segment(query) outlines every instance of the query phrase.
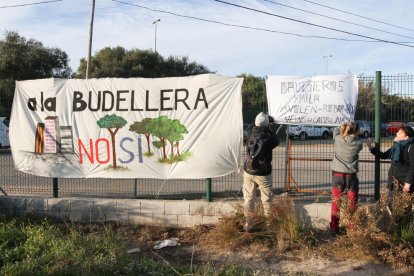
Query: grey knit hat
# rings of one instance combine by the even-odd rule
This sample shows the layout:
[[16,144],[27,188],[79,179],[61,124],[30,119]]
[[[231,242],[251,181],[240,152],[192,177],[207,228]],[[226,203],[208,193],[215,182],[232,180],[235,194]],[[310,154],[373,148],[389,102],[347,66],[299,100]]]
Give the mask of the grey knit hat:
[[266,115],[262,112],[261,112],[256,116],[255,121],[255,125],[259,127],[267,127],[269,124],[269,120],[267,115]]

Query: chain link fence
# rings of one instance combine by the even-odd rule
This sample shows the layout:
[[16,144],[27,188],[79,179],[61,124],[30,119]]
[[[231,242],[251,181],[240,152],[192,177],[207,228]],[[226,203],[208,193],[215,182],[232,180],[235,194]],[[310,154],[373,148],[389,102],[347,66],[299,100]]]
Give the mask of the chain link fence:
[[[330,199],[331,176],[330,164],[333,154],[333,145],[331,136],[325,139],[288,140],[287,126],[283,126],[279,132],[280,144],[273,152],[273,186],[277,194],[287,192],[298,199],[307,200]],[[145,179],[57,179],[59,197],[74,196],[91,197],[143,198],[154,199],[194,199],[205,198],[207,179],[181,179],[167,180]],[[382,76],[382,108],[381,119],[382,123],[381,140],[381,148],[385,150],[392,145],[393,133],[389,131],[389,122],[401,122],[406,123],[414,121],[414,75],[399,74],[391,76]],[[53,196],[53,179],[29,175],[15,170],[10,149],[0,149],[0,193],[11,195]],[[359,91],[358,106],[355,117],[356,120],[367,122],[370,127],[368,136],[374,136],[375,106],[375,77],[365,76],[359,76]],[[222,177],[211,179],[211,194],[213,198],[224,197],[242,197],[242,191],[243,171]],[[374,196],[374,158],[365,147],[360,154],[360,170],[359,174],[361,199],[372,200]],[[245,107],[243,109],[243,119],[245,123],[252,123],[259,112],[267,112],[267,107]],[[385,183],[390,162],[383,161],[380,166],[381,183]],[[0,116],[8,116],[10,109],[0,98]],[[0,86],[0,91],[2,96],[5,88]]]

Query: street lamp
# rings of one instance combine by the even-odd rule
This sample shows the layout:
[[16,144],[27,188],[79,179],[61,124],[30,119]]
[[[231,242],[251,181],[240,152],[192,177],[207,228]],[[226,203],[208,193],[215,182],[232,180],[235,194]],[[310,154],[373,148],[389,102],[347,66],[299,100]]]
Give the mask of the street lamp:
[[322,57],[326,59],[326,62],[325,75],[327,75],[328,65],[328,60],[330,57],[334,57],[333,56],[332,54],[325,56]]
[[156,45],[157,45],[156,41],[157,43],[157,37],[156,39],[157,33],[157,23],[161,21],[162,20],[158,19],[156,20],[151,24],[155,24],[155,49],[154,47],[156,53],[157,52]]

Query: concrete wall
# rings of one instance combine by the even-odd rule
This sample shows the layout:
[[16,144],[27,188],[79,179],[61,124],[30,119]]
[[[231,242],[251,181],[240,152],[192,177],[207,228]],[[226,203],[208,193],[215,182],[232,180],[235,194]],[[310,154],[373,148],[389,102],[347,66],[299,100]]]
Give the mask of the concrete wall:
[[[22,197],[0,196],[0,213],[12,215],[18,215],[33,214],[55,218],[73,222],[83,222],[87,223],[104,222],[119,222],[125,224],[156,225],[186,227],[190,227],[201,224],[209,224],[216,223],[223,214],[231,214],[242,201],[237,199],[231,200],[218,200],[210,203],[203,200],[158,200],[124,199],[80,198],[52,198]],[[306,224],[318,228],[325,228],[329,224],[330,214],[330,203],[313,203],[309,204],[301,203],[296,203],[295,208],[300,219]]]

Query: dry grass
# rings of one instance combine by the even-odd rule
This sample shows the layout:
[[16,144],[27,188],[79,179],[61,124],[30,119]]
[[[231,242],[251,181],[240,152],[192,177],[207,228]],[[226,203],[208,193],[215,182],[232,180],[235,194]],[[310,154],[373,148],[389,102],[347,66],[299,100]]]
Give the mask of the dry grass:
[[[360,206],[355,212],[351,213],[346,211],[346,202],[343,203],[341,209],[341,221],[346,227],[348,236],[352,242],[353,248],[357,251],[361,251],[363,254],[373,256],[377,259],[387,263],[395,268],[402,267],[414,266],[414,251],[413,244],[409,241],[405,240],[401,235],[403,229],[407,227],[411,227],[413,220],[412,214],[406,212],[413,202],[414,196],[403,192],[397,188],[390,199],[387,193],[387,189],[384,187],[379,201],[370,205]],[[392,206],[391,210],[388,206]]]
[[221,218],[219,222],[215,225],[205,234],[200,237],[200,244],[207,246],[213,249],[239,250],[242,248],[270,248],[274,249],[278,252],[283,252],[299,239],[302,228],[299,223],[295,212],[293,200],[287,197],[274,198],[271,209],[272,217],[266,218],[263,213],[262,208],[258,207],[258,212],[252,216],[252,232],[247,232],[243,231],[243,225],[245,221],[242,206],[238,206],[235,213],[231,215],[226,215]]
[[[253,218],[253,232],[249,233],[243,231],[244,217],[241,205],[234,214],[225,216],[217,224],[201,234],[199,241],[201,245],[217,250],[262,250],[266,248],[269,252],[280,253],[288,251],[295,252],[307,252],[311,254],[317,253],[327,257],[341,260],[350,258],[372,262],[388,263],[395,268],[414,266],[414,235],[412,231],[414,227],[414,219],[406,214],[407,207],[411,206],[414,196],[397,190],[390,199],[387,194],[387,189],[383,187],[380,201],[373,204],[361,206],[351,213],[346,210],[347,202],[343,199],[341,207],[341,223],[346,229],[346,235],[331,236],[328,231],[319,231],[308,229],[304,232],[304,228],[299,222],[295,212],[293,200],[289,197],[281,198],[276,198],[272,207],[272,218],[265,218],[261,209]],[[404,238],[404,228],[406,236],[410,236],[411,240]],[[392,211],[388,206],[392,206]]]
[[[259,210],[252,218],[253,224],[253,232],[244,232],[243,227],[245,220],[242,206],[238,206],[235,213],[223,216],[217,224],[197,226],[193,228],[181,229],[175,229],[159,227],[143,227],[135,228],[133,232],[136,238],[130,242],[149,249],[156,240],[178,237],[183,247],[167,249],[156,254],[163,254],[164,258],[181,263],[186,263],[202,265],[206,261],[215,256],[217,263],[224,263],[239,259],[241,264],[248,256],[258,256],[262,259],[275,257],[292,256],[305,260],[311,256],[321,256],[327,259],[341,260],[348,259],[363,260],[373,263],[387,263],[396,268],[414,266],[414,219],[410,218],[407,223],[404,210],[414,197],[397,191],[391,199],[387,196],[385,187],[381,196],[381,200],[373,204],[361,206],[352,213],[346,212],[345,207],[347,203],[344,199],[341,208],[341,224],[348,230],[339,235],[332,235],[329,231],[304,228],[297,218],[293,200],[289,197],[275,197],[271,210],[272,216],[268,218],[264,217],[260,202],[258,202]],[[388,207],[390,200],[393,207],[391,212]]]

